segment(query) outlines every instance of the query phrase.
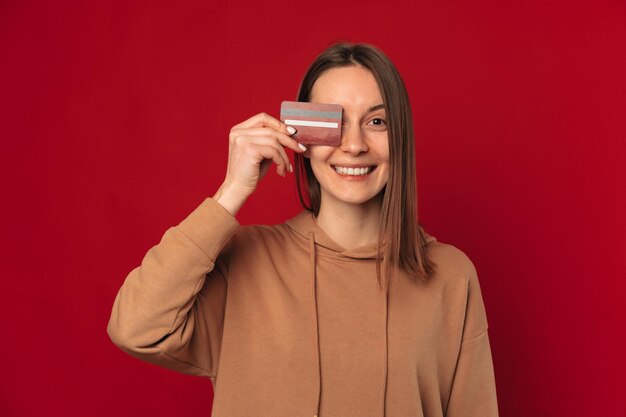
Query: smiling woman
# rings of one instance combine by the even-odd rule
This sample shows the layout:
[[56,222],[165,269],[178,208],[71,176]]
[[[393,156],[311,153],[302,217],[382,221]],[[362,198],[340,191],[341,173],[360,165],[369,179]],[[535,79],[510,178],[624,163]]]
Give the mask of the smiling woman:
[[[263,112],[231,128],[228,169],[223,184],[213,197],[207,198],[179,224],[167,230],[159,244],[150,249],[139,266],[129,273],[116,298],[107,331],[115,344],[135,357],[184,373],[209,377],[215,385],[213,417],[282,416],[344,417],[405,416],[498,416],[498,410],[486,315],[475,266],[462,251],[429,235],[418,223],[412,120],[407,91],[393,63],[373,45],[338,43],[324,50],[307,70],[300,88],[297,101],[340,105],[344,111],[339,146],[313,145],[306,147],[294,140],[296,129]],[[280,225],[240,226],[235,216],[273,163],[281,176],[293,171],[286,149],[296,153],[296,180],[305,210]]]

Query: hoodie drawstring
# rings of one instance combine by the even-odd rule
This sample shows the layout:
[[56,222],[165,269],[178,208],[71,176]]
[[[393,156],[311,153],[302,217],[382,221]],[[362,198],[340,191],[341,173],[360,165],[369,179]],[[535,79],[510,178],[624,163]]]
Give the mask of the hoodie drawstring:
[[[316,404],[313,417],[318,417],[320,408],[321,396],[321,367],[319,337],[319,327],[316,284],[316,261],[315,236],[313,231],[308,231],[310,262],[310,268],[312,291],[312,315],[314,323],[314,333],[315,361],[318,372],[316,400]],[[382,387],[380,413],[381,417],[385,417],[387,380],[388,368],[388,320],[389,280],[385,286],[384,308],[385,324],[384,322],[385,331],[384,340],[385,338],[383,365],[383,382]]]
[[319,336],[318,314],[317,305],[316,282],[316,263],[315,240],[314,234],[311,230],[308,234],[309,242],[309,250],[311,262],[310,268],[312,289],[312,302],[314,325],[315,360],[318,371],[317,389],[316,400],[316,404],[313,417],[318,417],[319,413],[321,398],[321,368],[320,359]]
[[388,279],[385,286],[384,308],[385,324],[385,343],[384,350],[383,373],[383,379],[381,399],[381,417],[385,417],[386,413],[386,392],[387,386],[388,364],[388,313],[389,291],[389,287],[390,283]]

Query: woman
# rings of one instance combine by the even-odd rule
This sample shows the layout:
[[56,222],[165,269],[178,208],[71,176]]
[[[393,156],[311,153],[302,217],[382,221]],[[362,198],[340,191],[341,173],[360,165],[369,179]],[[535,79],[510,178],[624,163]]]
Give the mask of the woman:
[[[129,274],[116,299],[107,331],[115,344],[135,357],[181,372],[209,377],[214,385],[213,417],[284,416],[357,417],[372,416],[498,416],[496,393],[485,311],[475,267],[463,252],[428,235],[417,223],[413,137],[410,106],[403,81],[388,58],[372,45],[338,43],[327,48],[310,66],[299,90],[298,101],[339,104],[344,108],[340,146],[300,145],[292,136],[297,130],[262,112],[233,127],[230,134],[229,164],[223,185],[178,225],[167,230],[160,243],[148,251],[140,266]],[[307,209],[285,223],[272,226],[240,226],[234,217],[274,162],[280,175],[294,171],[285,149],[295,152],[296,177],[301,200]]]

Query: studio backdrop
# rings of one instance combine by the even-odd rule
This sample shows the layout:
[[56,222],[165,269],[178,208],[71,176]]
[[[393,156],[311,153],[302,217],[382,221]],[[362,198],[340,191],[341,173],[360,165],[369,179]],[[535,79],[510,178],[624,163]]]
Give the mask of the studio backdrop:
[[[371,43],[382,49],[396,64],[409,91],[415,126],[420,221],[431,235],[466,252],[477,268],[487,312],[501,416],[512,417],[541,416],[589,417],[622,413],[626,313],[623,306],[625,253],[626,8],[623,1],[480,1],[240,2],[194,1],[173,2],[25,1],[5,0],[0,3],[0,136],[2,143],[2,288],[0,295],[2,378],[0,385],[0,416],[209,416],[213,392],[210,380],[179,374],[133,359],[110,343],[106,328],[115,296],[126,276],[163,234],[219,188],[226,170],[229,128],[262,111],[278,117],[282,100],[294,100],[304,71],[319,52],[337,40]],[[241,224],[282,222],[300,210],[291,173],[282,179],[272,169],[237,217]]]

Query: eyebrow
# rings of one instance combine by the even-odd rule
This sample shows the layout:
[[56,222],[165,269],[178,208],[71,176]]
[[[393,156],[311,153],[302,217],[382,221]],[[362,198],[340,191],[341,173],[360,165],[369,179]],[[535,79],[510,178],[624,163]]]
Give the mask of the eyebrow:
[[376,110],[383,108],[384,108],[384,104],[379,104],[374,106],[373,106],[368,109],[368,113],[373,111]]

